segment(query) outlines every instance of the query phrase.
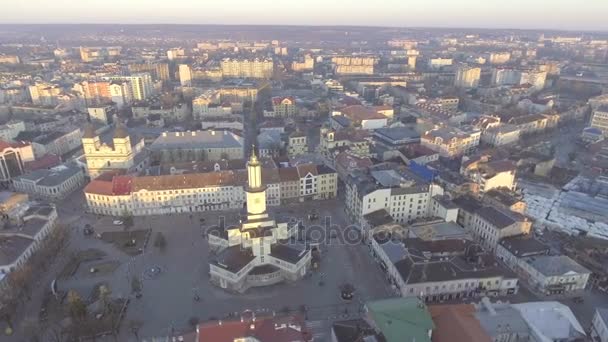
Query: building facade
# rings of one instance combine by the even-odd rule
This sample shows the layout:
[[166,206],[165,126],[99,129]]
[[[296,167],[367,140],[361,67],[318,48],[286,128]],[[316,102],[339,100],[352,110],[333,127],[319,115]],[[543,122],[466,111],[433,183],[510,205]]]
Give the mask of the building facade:
[[291,237],[297,232],[297,225],[278,222],[269,217],[266,208],[266,187],[262,181],[262,166],[253,153],[247,165],[247,185],[245,193],[247,213],[247,218],[239,226],[214,230],[209,233],[209,243],[211,247],[219,250],[216,259],[210,262],[210,271],[211,282],[222,288],[243,292],[251,287],[271,285],[284,281],[295,281],[301,278],[306,274],[311,262],[311,251],[306,247],[289,244],[278,243]]
[[92,126],[87,126],[82,137],[82,144],[86,161],[87,172],[89,177],[94,178],[107,171],[119,169],[122,170],[128,170],[135,167],[144,162],[144,140],[142,139],[132,144],[129,134],[120,123],[116,129],[111,145],[107,143],[102,143],[100,138],[95,132]]

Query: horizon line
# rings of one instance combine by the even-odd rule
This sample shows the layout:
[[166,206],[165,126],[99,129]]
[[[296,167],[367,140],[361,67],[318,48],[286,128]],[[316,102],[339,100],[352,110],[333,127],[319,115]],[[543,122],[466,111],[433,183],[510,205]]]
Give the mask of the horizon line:
[[23,23],[6,23],[0,22],[0,26],[50,26],[73,25],[85,26],[102,25],[145,26],[155,25],[158,26],[231,26],[235,27],[244,26],[267,27],[325,27],[338,28],[342,27],[361,28],[382,28],[405,29],[449,29],[472,30],[505,30],[528,31],[545,31],[568,32],[591,33],[599,33],[608,34],[608,28],[586,29],[564,28],[552,28],[548,27],[542,28],[525,28],[508,27],[458,26],[414,26],[380,25],[350,24],[282,24],[278,23],[274,24],[253,24],[249,23],[235,24],[207,23],[178,23],[170,22],[164,23],[160,22],[140,23],[110,22],[98,22],[94,23],[90,22],[85,23],[71,22]]

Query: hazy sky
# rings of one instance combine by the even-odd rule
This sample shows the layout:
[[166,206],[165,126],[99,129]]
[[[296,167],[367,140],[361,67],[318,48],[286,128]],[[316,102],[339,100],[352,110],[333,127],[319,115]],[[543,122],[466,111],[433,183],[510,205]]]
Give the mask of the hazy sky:
[[396,26],[487,27],[580,29],[608,30],[608,0],[393,0],[11,0],[0,0],[0,23],[153,23],[228,24],[361,25]]

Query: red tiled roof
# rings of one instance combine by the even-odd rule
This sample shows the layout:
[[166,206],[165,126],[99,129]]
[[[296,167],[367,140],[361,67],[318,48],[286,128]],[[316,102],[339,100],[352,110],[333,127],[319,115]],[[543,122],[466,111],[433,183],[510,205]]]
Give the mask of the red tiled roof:
[[113,190],[113,182],[109,181],[94,179],[84,188],[84,192],[88,194],[105,195],[107,196],[114,195]]
[[295,104],[295,100],[292,96],[288,96],[286,97],[273,97],[272,100],[273,105],[279,105],[286,99],[290,100],[292,104]]
[[112,185],[112,190],[114,195],[126,195],[130,194],[131,191],[132,177],[128,176],[116,176],[113,178]]
[[254,320],[236,321],[216,321],[199,324],[198,329],[198,342],[235,342],[233,340],[248,337],[253,337],[260,341],[269,342],[282,342],[286,341],[295,342],[303,342],[312,340],[309,333],[305,329],[303,319],[297,316],[292,316],[284,318],[276,318],[272,317],[266,318],[259,318]]
[[432,305],[428,307],[435,325],[432,336],[432,342],[439,342],[464,341],[473,342],[489,342],[492,340],[482,327],[479,321],[475,316],[475,308],[470,304],[456,304],[452,305]]
[[58,165],[61,163],[61,159],[59,156],[52,154],[47,154],[33,161],[24,162],[24,166],[26,170],[30,171],[42,169],[47,169]]
[[0,151],[3,151],[8,148],[18,148],[28,146],[31,144],[24,142],[14,142],[10,143],[2,140],[0,140]]
[[386,119],[386,116],[381,114],[373,107],[367,107],[359,105],[349,106],[344,108],[340,110],[343,115],[354,121],[358,121],[359,122],[363,120],[382,119]]

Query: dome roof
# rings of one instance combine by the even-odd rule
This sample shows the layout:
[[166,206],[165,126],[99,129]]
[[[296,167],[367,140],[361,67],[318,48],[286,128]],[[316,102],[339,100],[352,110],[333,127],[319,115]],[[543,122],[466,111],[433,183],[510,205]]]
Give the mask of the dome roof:
[[88,123],[85,127],[84,129],[83,138],[95,138],[96,136],[95,131],[92,124]]

